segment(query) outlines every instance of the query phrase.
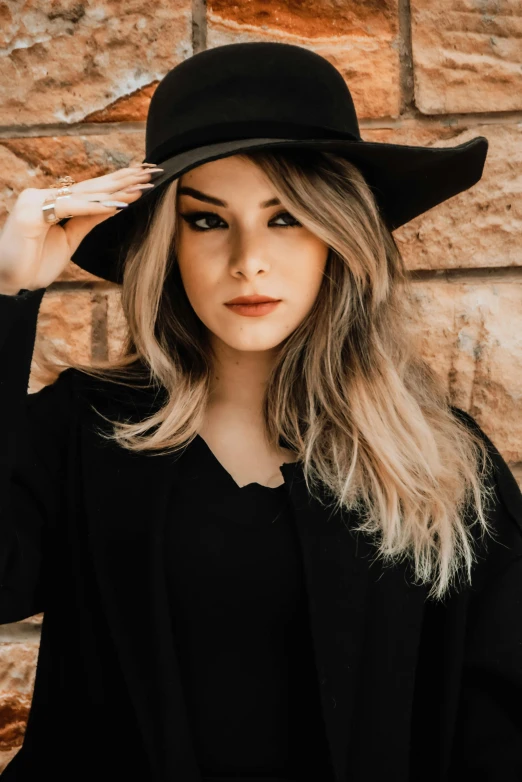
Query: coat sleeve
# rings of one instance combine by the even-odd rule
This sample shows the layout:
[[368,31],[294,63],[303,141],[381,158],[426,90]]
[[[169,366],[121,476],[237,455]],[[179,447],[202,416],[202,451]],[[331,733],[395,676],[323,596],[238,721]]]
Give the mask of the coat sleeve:
[[22,291],[14,296],[0,294],[0,412],[2,419],[0,430],[0,624],[17,621],[45,610],[45,566],[53,546],[59,504],[62,494],[65,463],[65,440],[72,397],[72,377],[74,370],[66,369],[54,383],[33,394],[27,394],[40,303],[45,292],[43,288],[33,291]]
[[495,505],[490,513],[498,541],[488,544],[488,555],[481,564],[482,574],[477,588],[471,591],[467,615],[466,644],[464,654],[459,705],[448,782],[466,779],[488,782],[520,782],[522,778],[522,494],[512,473],[497,449],[472,418],[470,423],[485,440],[494,465]]

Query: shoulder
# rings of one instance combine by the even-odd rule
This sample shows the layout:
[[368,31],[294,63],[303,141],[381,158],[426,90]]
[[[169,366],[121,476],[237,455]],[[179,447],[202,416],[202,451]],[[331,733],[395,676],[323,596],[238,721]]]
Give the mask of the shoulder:
[[37,394],[48,399],[50,404],[56,405],[62,403],[76,408],[80,413],[95,410],[115,418],[120,413],[128,417],[144,418],[165,401],[165,389],[153,388],[147,384],[142,375],[137,375],[135,380],[125,382],[115,378],[94,376],[75,368],[66,368],[51,385],[47,386]]
[[522,536],[522,494],[519,486],[512,472],[493,441],[483,430],[474,418],[468,413],[459,408],[452,406],[451,408],[455,415],[477,434],[484,443],[490,456],[494,473],[494,482],[499,494],[499,499],[506,507],[507,512],[513,516],[513,520],[519,528]]
[[452,412],[480,438],[486,446],[492,467],[486,482],[494,490],[494,499],[487,514],[495,537],[495,542],[488,542],[488,548],[491,555],[491,564],[492,568],[497,562],[499,567],[506,562],[522,556],[522,493],[517,481],[509,467],[491,438],[486,434],[477,422],[469,413],[455,406],[451,406]]
[[28,394],[26,398],[29,409],[32,410],[44,409],[49,410],[60,405],[66,404],[67,408],[72,399],[75,392],[75,383],[76,370],[69,368],[60,373],[53,381],[41,387],[38,391]]

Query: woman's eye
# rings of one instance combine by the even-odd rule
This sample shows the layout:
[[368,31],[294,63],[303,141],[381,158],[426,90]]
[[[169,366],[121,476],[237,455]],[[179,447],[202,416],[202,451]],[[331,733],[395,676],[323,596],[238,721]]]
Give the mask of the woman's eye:
[[[223,222],[219,216],[214,213],[208,212],[184,212],[179,215],[190,225],[191,229],[198,231],[208,231],[218,227],[219,222]],[[287,215],[293,222],[280,224],[276,227],[287,227],[300,226],[301,224],[287,212],[281,212],[272,219],[277,221]],[[210,225],[210,227],[204,227],[197,224],[206,221],[211,223],[216,220],[218,224]]]
[[201,226],[197,225],[198,222],[205,221],[219,220],[220,218],[213,213],[191,212],[187,212],[183,213],[180,213],[183,218],[190,226],[194,230],[204,231],[211,230],[215,225],[210,228],[205,228]]
[[294,221],[289,224],[284,224],[284,227],[301,226],[301,225],[290,213],[286,212],[281,212],[273,219],[277,220],[285,216],[285,215],[289,217],[290,217],[291,221]]

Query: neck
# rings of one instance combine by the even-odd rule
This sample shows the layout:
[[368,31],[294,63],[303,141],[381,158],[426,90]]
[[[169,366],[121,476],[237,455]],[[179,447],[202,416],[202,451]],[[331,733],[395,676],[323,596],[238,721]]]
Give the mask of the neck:
[[246,420],[257,421],[261,420],[262,405],[268,378],[273,365],[274,355],[272,351],[255,351],[251,352],[231,350],[228,346],[221,351],[215,362],[211,380],[210,407],[215,408],[234,410],[240,416]]

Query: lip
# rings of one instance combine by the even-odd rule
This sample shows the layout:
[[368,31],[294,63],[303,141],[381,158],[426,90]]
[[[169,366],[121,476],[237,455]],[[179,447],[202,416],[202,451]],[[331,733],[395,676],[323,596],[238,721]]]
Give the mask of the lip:
[[225,303],[228,304],[253,304],[280,301],[271,297],[258,294],[247,296],[239,296]]
[[229,303],[225,304],[230,310],[239,315],[250,317],[256,317],[265,315],[271,312],[281,303],[280,300],[273,300],[271,301],[265,301],[260,303],[248,304],[234,304]]

